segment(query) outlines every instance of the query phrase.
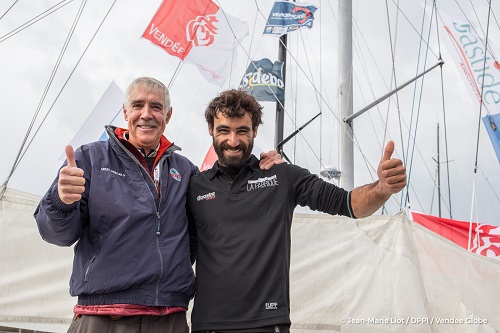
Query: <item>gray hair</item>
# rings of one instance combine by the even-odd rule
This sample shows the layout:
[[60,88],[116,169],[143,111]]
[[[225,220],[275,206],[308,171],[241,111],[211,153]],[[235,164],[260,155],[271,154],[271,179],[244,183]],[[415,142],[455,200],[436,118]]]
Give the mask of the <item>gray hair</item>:
[[134,80],[127,88],[126,93],[126,103],[130,105],[130,94],[136,87],[142,86],[146,88],[150,92],[156,93],[159,92],[165,95],[165,109],[167,113],[171,106],[170,96],[167,87],[160,81],[150,77],[139,77]]

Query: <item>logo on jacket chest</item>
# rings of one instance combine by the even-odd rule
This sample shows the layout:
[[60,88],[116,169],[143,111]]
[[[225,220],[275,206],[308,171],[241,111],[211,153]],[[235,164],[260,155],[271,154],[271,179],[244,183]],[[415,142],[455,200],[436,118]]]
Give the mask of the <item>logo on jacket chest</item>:
[[197,198],[197,201],[208,200],[210,200],[215,199],[216,195],[215,197],[215,192],[211,192],[203,195],[199,195]]
[[100,170],[105,172],[109,172],[113,174],[121,177],[125,177],[125,174],[111,169],[107,167],[101,167],[101,169]]
[[247,185],[247,191],[269,187],[271,187],[279,185],[278,182],[277,177],[278,176],[274,175],[270,177],[259,178],[256,180],[248,180]]
[[171,168],[170,171],[170,176],[175,180],[180,182],[182,177],[181,178],[181,174],[174,168]]

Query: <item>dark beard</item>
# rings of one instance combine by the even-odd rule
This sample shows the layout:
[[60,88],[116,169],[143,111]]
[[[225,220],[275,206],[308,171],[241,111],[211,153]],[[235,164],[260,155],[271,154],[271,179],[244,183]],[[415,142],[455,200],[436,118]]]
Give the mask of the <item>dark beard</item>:
[[253,147],[253,139],[250,141],[248,147],[243,144],[239,144],[237,148],[241,149],[242,153],[240,157],[231,156],[229,157],[225,155],[225,149],[230,146],[224,143],[219,145],[214,138],[213,143],[214,149],[218,157],[218,161],[219,165],[225,166],[231,168],[240,168],[247,161],[251,154]]

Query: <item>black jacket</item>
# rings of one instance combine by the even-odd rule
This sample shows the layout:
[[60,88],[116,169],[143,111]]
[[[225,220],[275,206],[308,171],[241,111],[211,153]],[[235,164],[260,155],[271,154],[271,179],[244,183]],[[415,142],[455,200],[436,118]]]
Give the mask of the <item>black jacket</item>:
[[187,206],[190,217],[190,233],[192,244],[191,254],[196,253],[196,293],[191,321],[193,331],[206,330],[242,329],[290,323],[289,278],[291,237],[290,233],[294,208],[299,205],[331,214],[349,215],[348,192],[322,180],[305,169],[293,165],[283,164],[277,165],[269,170],[260,170],[257,159],[253,155],[234,180],[220,171],[217,162],[212,169],[191,177],[188,192]]

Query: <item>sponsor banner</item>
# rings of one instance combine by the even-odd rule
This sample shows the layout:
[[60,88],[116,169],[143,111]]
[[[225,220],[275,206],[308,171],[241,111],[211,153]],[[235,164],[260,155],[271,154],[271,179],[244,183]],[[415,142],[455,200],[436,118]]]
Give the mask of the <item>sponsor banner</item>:
[[304,28],[312,28],[314,17],[314,13],[317,9],[317,7],[303,3],[283,1],[276,1],[271,11],[266,25],[264,29],[264,35],[275,35],[280,36],[288,33],[289,32]]
[[500,124],[500,114],[496,114],[492,116],[488,115],[482,118],[484,124],[491,141],[497,157],[500,163],[500,130],[498,127]]
[[248,25],[244,22],[237,19],[225,13],[214,3],[210,0],[164,0],[142,36],[161,48],[171,55],[178,57],[182,60],[196,65],[202,75],[210,82],[222,87],[229,76],[233,63],[232,59],[236,59],[235,39],[239,40],[248,35]]
[[217,28],[214,26],[215,18],[214,16],[220,8],[216,4],[209,0],[193,0],[189,1],[177,0],[164,0],[146,29],[142,36],[161,48],[171,55],[176,56],[183,60],[190,51],[193,46],[202,45],[209,45],[213,43]]
[[[488,224],[471,223],[462,221],[447,219],[415,212],[411,212],[412,220],[422,225],[459,245],[468,250],[470,245],[471,252],[500,260],[500,226],[486,225]],[[472,226],[471,239],[469,243],[469,230]]]
[[284,64],[280,61],[275,61],[273,64],[269,59],[265,58],[260,60],[251,62],[248,67],[240,83],[239,88],[246,91],[253,96],[259,101],[274,101],[278,100],[283,103],[285,95],[283,77],[282,73]]
[[479,103],[481,102],[481,90],[483,94],[482,102],[489,114],[500,113],[500,64],[490,52],[485,50],[485,43],[471,23],[465,20],[449,16],[440,12],[440,16],[442,26],[446,33],[448,38],[444,38],[445,44],[448,50],[454,59],[455,64],[463,76],[464,80],[473,99]]

